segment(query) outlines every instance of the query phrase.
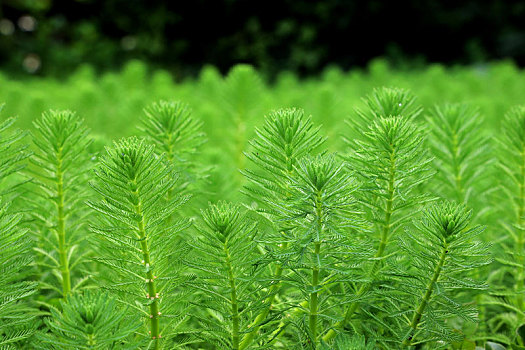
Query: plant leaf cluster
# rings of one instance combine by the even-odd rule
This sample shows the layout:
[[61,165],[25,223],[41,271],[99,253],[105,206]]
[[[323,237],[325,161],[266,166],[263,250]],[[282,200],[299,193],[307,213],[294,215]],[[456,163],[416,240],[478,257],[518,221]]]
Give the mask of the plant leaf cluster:
[[[343,132],[346,146],[334,153],[321,127],[299,107],[272,110],[252,135],[251,126],[267,95],[250,67],[237,67],[224,82],[210,75],[207,89],[223,88],[222,99],[212,101],[225,119],[212,123],[230,123],[229,132],[223,132],[226,154],[206,150],[204,131],[211,132],[182,102],[160,101],[145,108],[138,136],[124,137],[101,150],[102,137],[92,144],[89,130],[73,111],[46,111],[34,124],[32,150],[23,145],[24,132],[12,130],[13,118],[0,124],[0,349],[32,348],[43,349],[421,349],[520,348],[525,346],[524,326],[525,158],[525,112],[518,106],[505,115],[497,148],[492,146],[476,108],[452,103],[425,109],[408,89],[376,88],[351,115]],[[502,171],[500,184],[483,177],[497,162]],[[225,200],[189,201],[192,196],[223,196]],[[201,166],[212,159],[219,162],[211,167]],[[487,204],[496,197],[499,205]],[[503,232],[496,242],[494,232]]]

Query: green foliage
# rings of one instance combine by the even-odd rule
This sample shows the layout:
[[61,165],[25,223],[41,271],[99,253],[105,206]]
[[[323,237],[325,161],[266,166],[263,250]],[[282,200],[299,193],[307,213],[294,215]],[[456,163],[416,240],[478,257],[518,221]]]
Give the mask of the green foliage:
[[446,104],[431,108],[426,120],[430,127],[431,133],[430,140],[432,153],[435,157],[435,168],[441,170],[435,175],[436,186],[436,194],[443,198],[463,203],[476,208],[476,214],[487,210],[483,206],[484,201],[488,200],[487,196],[490,189],[490,182],[481,180],[493,162],[490,153],[489,139],[482,131],[483,120],[476,109],[464,104]]
[[[525,345],[524,340],[520,339],[517,331],[525,320],[524,308],[525,304],[523,295],[525,275],[525,254],[524,250],[525,238],[525,118],[525,108],[521,106],[515,106],[505,115],[502,125],[502,131],[499,140],[499,164],[502,174],[499,183],[502,190],[499,207],[501,230],[506,233],[501,242],[503,253],[496,258],[501,265],[489,278],[496,288],[486,300],[486,302],[494,316],[489,324],[491,332],[504,335],[503,340],[507,343],[521,346]],[[501,339],[491,338],[497,341]]]
[[24,134],[19,131],[12,131],[10,127],[15,119],[8,119],[0,124],[0,183],[2,187],[0,194],[0,349],[15,349],[19,347],[20,342],[30,337],[36,328],[35,312],[29,306],[27,298],[36,293],[36,283],[27,279],[28,271],[27,266],[33,261],[29,252],[32,243],[29,238],[26,229],[21,226],[22,214],[13,212],[4,197],[9,192],[13,190],[13,183],[8,177],[23,168],[25,164],[21,162],[27,157],[26,147],[19,143]]
[[422,112],[422,107],[417,104],[415,96],[410,91],[405,89],[389,88],[384,87],[379,89],[374,89],[372,93],[364,100],[367,108],[363,110],[356,110],[357,114],[365,123],[375,118],[382,117],[402,116],[407,119],[413,119],[418,117]]
[[[27,133],[20,130],[12,130],[12,127],[16,120],[15,118],[8,118],[0,124],[0,152],[1,156],[0,161],[0,197],[6,198],[7,195],[16,196],[16,194],[21,192],[18,187],[25,182],[16,178],[14,180],[12,175],[19,173],[25,166],[23,162],[30,154],[27,150],[28,146],[22,143],[21,140],[25,137]],[[4,106],[0,104],[0,112],[2,112]]]
[[285,215],[282,211],[282,206],[291,203],[291,177],[295,172],[299,159],[309,154],[321,145],[325,139],[319,135],[319,128],[314,127],[310,117],[305,118],[303,109],[280,109],[269,114],[266,118],[264,126],[256,131],[257,138],[250,142],[253,151],[245,155],[253,164],[255,169],[249,168],[243,173],[250,183],[246,186],[246,192],[254,201],[257,211],[270,221],[273,227],[266,234],[265,238],[268,262],[274,263],[275,269],[271,272],[273,279],[266,302],[268,306],[257,317],[253,322],[253,330],[244,337],[241,346],[242,350],[250,344],[257,333],[259,325],[268,318],[275,299],[281,288],[280,280],[283,272],[283,266],[278,260],[275,264],[275,257],[279,260],[287,255],[286,251],[289,245],[289,238],[285,234],[291,227],[284,221]]
[[[353,287],[358,300],[348,306],[342,321],[337,324],[337,328],[347,326],[362,303],[359,299],[367,294],[380,273],[385,257],[395,254],[390,245],[391,239],[410,219],[415,211],[430,199],[427,195],[418,193],[418,187],[431,177],[430,167],[431,159],[427,154],[424,144],[424,133],[413,120],[420,112],[420,108],[412,108],[413,98],[407,91],[384,89],[375,91],[367,100],[371,113],[359,112],[361,119],[355,128],[361,131],[358,137],[347,141],[352,148],[348,158],[349,163],[356,169],[356,174],[366,190],[361,192],[359,198],[367,217],[374,225],[373,233],[370,238],[374,241],[376,249],[373,262],[366,272],[366,282]],[[380,116],[382,112],[396,111],[408,114],[399,116]],[[324,336],[325,341],[331,339],[336,334],[333,330]],[[397,110],[399,103],[404,104],[406,110]],[[365,125],[366,117],[371,118]]]
[[[256,117],[266,111],[262,108],[265,102],[265,87],[253,67],[246,65],[237,65],[229,72],[220,88],[218,95],[219,102],[215,108],[219,109],[215,113],[217,117],[213,123],[214,129],[208,133],[220,140],[226,140],[221,142],[226,150],[226,154],[219,150],[217,156],[223,164],[229,164],[229,168],[235,171],[219,175],[221,180],[221,188],[215,190],[224,198],[229,198],[227,192],[235,191],[235,188],[241,187],[245,179],[238,171],[245,169],[246,158],[243,153],[252,134],[252,126]],[[216,169],[216,170],[224,173],[225,169]]]
[[[465,104],[446,104],[435,106],[429,110],[426,120],[430,128],[429,142],[431,151],[434,156],[434,168],[439,169],[432,181],[433,192],[443,199],[453,200],[460,204],[464,204],[473,209],[474,215],[473,221],[492,224],[491,216],[496,213],[485,206],[487,202],[493,200],[496,189],[490,179],[494,174],[494,159],[491,155],[492,150],[491,141],[487,133],[484,133],[482,128],[483,120],[477,109]],[[481,325],[478,334],[484,334],[485,320],[486,315],[481,295],[477,295],[476,301],[479,307]],[[486,277],[490,269],[484,269],[481,273]]]
[[446,341],[461,340],[461,335],[454,331],[450,324],[451,319],[458,317],[465,321],[475,322],[477,315],[477,310],[471,302],[471,295],[465,295],[465,291],[486,289],[487,285],[474,280],[468,272],[491,263],[488,245],[477,240],[483,228],[479,226],[470,227],[471,211],[467,211],[464,206],[448,202],[442,202],[424,211],[422,219],[417,222],[413,230],[406,230],[404,234],[399,236],[398,243],[407,258],[404,262],[404,271],[400,271],[395,274],[395,290],[389,290],[395,310],[389,312],[396,318],[391,323],[400,323],[401,328],[397,338],[404,346],[435,341]]
[[[503,182],[505,186],[507,195],[508,195],[513,213],[514,228],[511,233],[515,240],[519,241],[519,237],[523,235],[524,228],[523,225],[523,218],[525,215],[525,157],[525,107],[518,106],[511,109],[505,116],[502,127],[501,152],[500,164],[508,181]],[[521,242],[525,239],[522,236]]]
[[299,159],[311,153],[323,143],[324,139],[319,134],[319,128],[314,127],[310,117],[305,118],[303,109],[280,109],[269,114],[262,129],[255,130],[257,137],[250,144],[253,150],[245,156],[257,167],[253,169],[246,169],[245,175],[251,183],[245,188],[249,195],[261,205],[263,211],[278,218],[280,212],[275,210],[288,200],[290,185],[290,176],[294,173]]
[[352,140],[353,151],[348,155],[348,160],[356,169],[356,173],[366,188],[362,202],[365,206],[370,220],[375,223],[377,232],[381,242],[378,250],[384,250],[390,237],[410,218],[410,211],[428,201],[427,195],[418,193],[418,186],[428,180],[432,174],[430,167],[431,160],[424,146],[424,134],[422,129],[408,119],[401,116],[399,117],[382,117],[371,121],[367,129],[363,131],[362,138]]
[[333,344],[329,345],[327,344],[322,344],[319,350],[374,350],[375,341],[371,341],[367,342],[365,337],[361,335],[355,335],[351,337],[339,334],[334,340]]
[[[291,272],[284,281],[292,286],[290,293],[302,295],[307,300],[308,329],[302,340],[315,346],[319,343],[323,331],[331,327],[337,317],[337,309],[334,304],[334,300],[343,305],[347,304],[354,298],[341,286],[349,282],[355,282],[357,268],[368,254],[353,234],[353,230],[361,229],[362,221],[358,215],[356,201],[353,196],[358,186],[345,168],[346,164],[335,160],[330,154],[314,157],[307,157],[300,159],[295,173],[291,180],[291,188],[290,203],[282,209],[291,228],[286,234],[289,247],[286,259],[282,261],[283,268]],[[288,303],[297,305],[302,301],[291,299]],[[298,322],[303,322],[302,316]]]
[[174,221],[168,220],[172,215],[187,200],[187,196],[178,195],[168,199],[167,194],[176,184],[170,167],[166,165],[164,156],[156,156],[153,147],[136,138],[128,138],[116,142],[112,148],[108,148],[95,173],[97,180],[91,184],[101,200],[88,202],[89,206],[100,214],[98,224],[92,227],[92,232],[96,235],[95,242],[98,246],[97,263],[108,267],[103,276],[103,288],[116,294],[119,301],[129,306],[135,314],[144,318],[144,326],[141,335],[150,339],[148,348],[157,349],[163,347],[172,348],[173,344],[168,341],[177,335],[177,330],[184,317],[181,301],[182,292],[180,286],[183,281],[180,271],[179,255],[182,253],[177,244],[179,233],[188,226],[187,220],[182,219]]
[[229,203],[220,202],[216,205],[211,205],[202,214],[202,223],[197,226],[198,237],[188,242],[192,249],[185,264],[193,269],[200,278],[193,282],[192,286],[195,290],[193,303],[206,312],[201,312],[195,315],[199,323],[199,328],[203,330],[198,336],[205,343],[214,343],[218,348],[239,349],[242,335],[249,331],[250,324],[253,319],[262,309],[268,307],[264,303],[265,293],[261,290],[263,282],[267,281],[264,270],[257,267],[257,232],[256,225],[240,212],[239,208]]
[[40,256],[37,262],[42,287],[56,292],[61,297],[65,297],[79,288],[86,282],[88,275],[79,273],[88,253],[84,248],[86,233],[86,210],[83,202],[86,197],[86,172],[89,168],[88,155],[85,151],[90,142],[87,129],[77,115],[70,111],[49,111],[43,113],[41,118],[34,122],[35,131],[33,135],[34,152],[30,160],[29,172],[33,177],[33,182],[39,187],[33,192],[39,198],[33,202],[34,209],[31,213],[35,219],[34,231],[37,237],[38,246],[34,248]]
[[29,281],[24,278],[27,274],[27,265],[32,261],[29,251],[31,243],[27,236],[27,230],[20,228],[22,214],[13,214],[8,211],[8,206],[0,202],[0,255],[0,349],[7,349],[16,348],[15,344],[31,335],[34,330],[30,323],[35,319],[34,313],[29,307],[26,301],[28,297],[36,292],[36,286],[34,282]]
[[118,306],[115,300],[106,293],[88,291],[83,294],[77,294],[68,296],[65,301],[61,301],[62,312],[55,309],[51,309],[51,317],[44,320],[50,332],[39,334],[42,348],[49,349],[139,349],[138,345],[128,338],[140,327],[140,320],[127,318],[125,310]]
[[[13,130],[14,118],[0,124],[0,267],[0,348],[83,348],[92,333],[99,348],[276,349],[426,349],[525,348],[524,270],[524,164],[525,136],[523,107],[515,107],[502,119],[503,111],[518,98],[521,72],[507,64],[489,65],[485,74],[465,69],[447,70],[435,65],[420,72],[400,74],[377,61],[369,73],[329,70],[319,79],[304,81],[283,73],[270,90],[250,67],[238,67],[225,79],[208,67],[197,81],[174,85],[166,71],[149,75],[145,66],[136,61],[121,72],[97,77],[85,68],[59,86],[47,82],[27,81],[23,87],[0,77],[11,110],[33,117],[48,104],[48,94],[56,107],[77,106],[95,132],[92,144],[82,121],[71,112],[48,111],[33,124],[33,156],[22,143],[25,132]],[[134,122],[152,99],[160,101],[146,107],[139,134],[146,138],[126,137],[102,150],[113,139],[137,130]],[[404,89],[382,88],[372,91],[361,105],[357,97],[393,81]],[[308,117],[301,108],[286,108],[263,114],[278,105],[308,107],[314,116]],[[70,269],[71,292],[65,294],[62,274]],[[162,102],[174,96],[189,103]],[[480,109],[455,103],[465,99]],[[442,99],[452,103],[426,108]],[[90,312],[102,316],[86,323]],[[419,92],[417,100],[407,87]],[[501,121],[501,133],[493,132]],[[36,293],[36,281],[43,287]],[[350,114],[345,128],[343,117]]]
[[[191,117],[191,111],[188,105],[178,102],[160,101],[151,105],[145,109],[145,116],[142,120],[141,132],[148,136],[148,140],[155,145],[157,154],[165,153],[166,160],[174,166],[174,171],[178,173],[180,178],[177,187],[173,190],[179,192],[184,190],[191,184],[197,181],[197,176],[195,168],[195,156],[205,140],[204,134],[200,131],[203,123]],[[198,189],[192,188],[193,192]]]

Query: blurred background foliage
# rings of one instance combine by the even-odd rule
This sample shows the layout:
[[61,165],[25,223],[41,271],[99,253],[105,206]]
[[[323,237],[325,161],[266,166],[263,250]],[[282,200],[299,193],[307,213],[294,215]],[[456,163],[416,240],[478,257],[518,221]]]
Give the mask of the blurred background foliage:
[[140,121],[144,114],[143,108],[158,100],[179,100],[188,104],[195,119],[204,121],[203,130],[208,141],[194,161],[211,166],[209,194],[206,200],[234,199],[244,180],[238,169],[245,169],[244,152],[250,152],[248,141],[254,137],[254,128],[262,124],[263,116],[280,107],[296,107],[305,109],[305,115],[312,115],[314,123],[322,126],[322,133],[328,137],[327,143],[328,151],[344,150],[343,136],[352,137],[343,120],[355,117],[355,109],[364,107],[361,98],[377,87],[384,86],[406,88],[417,94],[419,102],[426,110],[436,104],[461,102],[477,107],[483,117],[482,130],[489,135],[500,128],[501,116],[512,106],[522,103],[525,95],[525,71],[510,60],[468,67],[450,67],[440,64],[429,64],[424,67],[405,71],[393,68],[385,59],[374,59],[365,68],[346,71],[334,66],[326,68],[317,76],[300,79],[297,75],[288,71],[279,72],[271,85],[250,65],[237,65],[223,76],[214,66],[205,66],[195,78],[187,78],[182,83],[176,82],[168,70],[151,68],[146,62],[139,60],[128,61],[121,69],[98,74],[91,65],[81,66],[65,79],[34,77],[19,79],[0,72],[0,103],[5,102],[3,116],[18,116],[17,126],[32,130],[31,122],[46,109],[70,109],[78,112],[79,118],[84,118],[95,140],[91,147],[94,153],[118,138],[137,134]]
[[292,71],[302,76],[320,73],[327,65],[336,65],[344,70],[364,66],[374,57],[386,57],[395,67],[418,66],[428,63],[467,64],[509,58],[522,67],[525,63],[525,2],[519,0],[493,1],[437,1],[433,0],[391,1],[355,1],[333,0],[317,1],[277,0],[257,1],[241,0],[193,1],[135,0],[0,0],[0,69],[13,75],[34,74],[65,77],[83,63],[90,63],[98,72],[114,69],[131,59],[145,60],[152,67],[166,69],[177,78],[197,75],[203,65],[212,64],[224,73],[236,63],[250,63],[267,77],[274,78],[280,70]]

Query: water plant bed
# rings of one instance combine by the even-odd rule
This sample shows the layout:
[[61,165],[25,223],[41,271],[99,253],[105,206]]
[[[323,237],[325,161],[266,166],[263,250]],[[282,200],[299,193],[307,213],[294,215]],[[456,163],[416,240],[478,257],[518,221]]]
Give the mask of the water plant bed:
[[428,67],[416,72],[391,70],[383,61],[374,61],[366,71],[327,70],[319,79],[301,80],[286,72],[269,84],[249,66],[237,66],[224,78],[212,68],[205,68],[198,80],[175,83],[165,71],[150,72],[142,62],[132,62],[121,72],[97,76],[86,66],[66,81],[35,79],[19,81],[0,75],[0,101],[5,102],[0,119],[0,349],[493,349],[525,349],[525,105],[525,73],[506,62],[467,68]]

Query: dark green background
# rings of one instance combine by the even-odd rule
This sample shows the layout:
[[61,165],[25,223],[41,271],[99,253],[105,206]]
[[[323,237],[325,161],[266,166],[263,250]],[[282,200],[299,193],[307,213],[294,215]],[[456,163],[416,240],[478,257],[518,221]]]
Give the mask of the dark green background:
[[[494,59],[511,58],[522,67],[525,62],[525,2],[516,0],[502,1],[353,1],[331,0],[324,1],[270,0],[265,1],[231,0],[206,1],[200,0],[172,1],[104,0],[0,0],[0,18],[9,19],[16,29],[12,35],[0,35],[0,68],[12,74],[25,74],[22,63],[27,54],[36,54],[42,62],[36,74],[66,75],[82,63],[90,63],[100,70],[115,69],[131,58],[144,59],[151,65],[168,69],[178,77],[192,76],[205,64],[213,64],[225,73],[234,63],[251,63],[270,78],[280,71],[289,70],[304,75],[315,74],[333,63],[344,69],[363,66],[372,58],[380,56],[387,57],[395,66],[412,66],[430,62],[453,64],[475,63]],[[16,24],[22,15],[31,15],[38,21],[35,31],[24,32]]]

